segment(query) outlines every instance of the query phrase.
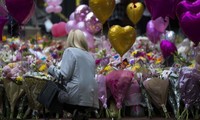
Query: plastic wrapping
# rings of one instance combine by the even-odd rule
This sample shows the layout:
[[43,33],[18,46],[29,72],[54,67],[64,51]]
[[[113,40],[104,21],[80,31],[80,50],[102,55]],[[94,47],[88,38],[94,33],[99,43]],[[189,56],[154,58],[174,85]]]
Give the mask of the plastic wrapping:
[[158,78],[151,78],[151,79],[144,81],[143,84],[145,88],[150,96],[152,101],[157,108],[161,108],[160,107],[162,108],[166,118],[169,118],[169,115],[166,108],[166,105],[168,94],[169,81],[167,80],[162,80]]
[[109,89],[110,89],[111,93],[115,100],[117,105],[117,108],[120,109],[122,108],[122,103],[125,97],[126,93],[130,86],[130,84],[132,80],[133,76],[134,78],[133,72],[126,70],[115,70],[117,71],[113,71],[106,76],[106,84]]
[[15,106],[17,103],[17,102],[19,99],[24,93],[25,92],[22,86],[23,85],[18,85],[11,80],[7,79],[3,79],[3,84],[5,89],[6,95],[8,98],[8,100],[10,104],[11,111],[10,115],[10,119],[13,119],[14,110]]
[[184,110],[181,114],[179,118],[181,120],[181,119],[185,119],[188,120],[189,113],[188,109],[192,107],[192,106],[196,106],[197,104],[197,107],[200,103],[200,93],[199,95],[200,87],[200,71],[199,71],[196,69],[191,69],[187,67],[183,67],[181,71],[179,77],[179,84],[181,96],[181,98],[183,101],[185,105],[185,109]]
[[107,90],[106,85],[106,77],[104,75],[100,74],[101,75],[97,75],[98,89],[98,93],[99,99],[102,103],[104,108],[107,109],[107,98],[108,100],[107,96],[107,92],[106,88]]
[[31,108],[35,110],[38,110],[42,108],[42,105],[37,101],[37,97],[40,93],[45,84],[48,79],[45,79],[41,77],[41,78],[37,76],[26,75],[24,76],[23,87],[26,92],[28,99],[29,102],[28,103],[30,107]]

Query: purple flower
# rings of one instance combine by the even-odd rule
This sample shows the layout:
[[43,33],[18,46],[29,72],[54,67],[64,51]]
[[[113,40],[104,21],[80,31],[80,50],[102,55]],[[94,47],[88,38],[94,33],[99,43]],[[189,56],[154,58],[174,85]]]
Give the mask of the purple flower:
[[173,43],[168,40],[162,40],[160,44],[161,51],[164,58],[166,58],[177,52],[177,48],[174,43]]

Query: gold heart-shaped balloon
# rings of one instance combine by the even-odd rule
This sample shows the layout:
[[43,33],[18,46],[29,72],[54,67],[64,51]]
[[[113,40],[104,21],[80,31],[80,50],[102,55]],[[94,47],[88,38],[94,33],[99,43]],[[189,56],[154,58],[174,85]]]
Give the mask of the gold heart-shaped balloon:
[[143,14],[144,10],[144,7],[142,3],[141,2],[137,2],[135,3],[129,3],[126,9],[126,12],[129,19],[135,24],[137,24],[141,18]]
[[92,11],[95,15],[100,21],[103,25],[106,21],[112,14],[114,10],[115,6],[115,0],[89,0],[89,5]]
[[116,51],[116,52],[120,54],[121,57],[131,48],[135,41],[136,37],[136,32],[134,28],[130,26],[128,26],[122,27],[118,25],[115,25],[113,26],[109,29],[108,36],[110,42],[112,46]]

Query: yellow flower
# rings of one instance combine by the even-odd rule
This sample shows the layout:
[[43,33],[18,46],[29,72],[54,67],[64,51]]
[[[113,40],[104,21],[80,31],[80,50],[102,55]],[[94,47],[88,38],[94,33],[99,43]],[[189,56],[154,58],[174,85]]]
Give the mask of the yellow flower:
[[11,68],[14,68],[16,65],[16,63],[10,63],[7,65]]
[[2,40],[4,43],[7,39],[8,38],[4,35],[2,38]]
[[133,71],[136,71],[140,69],[141,67],[142,66],[138,63],[136,63],[132,68]]
[[139,52],[136,50],[132,52],[131,55],[133,56]]
[[42,64],[39,69],[40,72],[45,71],[47,68],[46,64]]
[[163,58],[161,57],[157,57],[159,58],[156,58],[155,64],[160,64],[162,62]]
[[190,63],[193,63],[188,67],[190,68],[194,68],[195,66],[195,61],[194,60]]
[[43,48],[43,44],[39,44],[39,46],[42,50]]
[[154,53],[151,52],[147,53],[147,56],[151,57],[153,54]]
[[20,82],[24,79],[20,76],[17,76],[16,80],[19,82]]

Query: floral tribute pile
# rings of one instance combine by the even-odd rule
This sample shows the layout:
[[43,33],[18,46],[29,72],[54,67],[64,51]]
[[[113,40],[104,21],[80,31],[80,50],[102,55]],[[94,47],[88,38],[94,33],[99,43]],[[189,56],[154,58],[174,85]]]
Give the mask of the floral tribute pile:
[[[147,37],[143,36],[137,37],[132,47],[121,57],[112,47],[108,39],[104,36],[99,37],[95,37],[95,45],[96,50],[90,52],[96,60],[96,74],[95,78],[98,82],[100,107],[100,111],[99,113],[100,117],[108,117],[118,119],[126,116],[137,117],[144,116],[153,117],[159,115],[167,118],[174,117],[180,120],[184,119],[193,118],[199,119],[200,100],[199,91],[200,56],[198,53],[199,47],[193,47],[191,42],[187,39],[180,43],[175,43],[171,40],[165,39],[156,44],[152,43]],[[18,86],[23,85],[24,75],[29,74],[41,79],[51,80],[52,78],[47,73],[46,60],[53,61],[56,65],[60,60],[65,47],[65,40],[51,40],[43,36],[41,36],[36,38],[38,39],[33,38],[29,40],[20,40],[20,38],[6,38],[0,46],[0,64],[1,82],[9,80],[13,82]],[[17,118],[24,118],[18,116],[22,114],[18,114]],[[105,110],[105,115],[101,112]]]

